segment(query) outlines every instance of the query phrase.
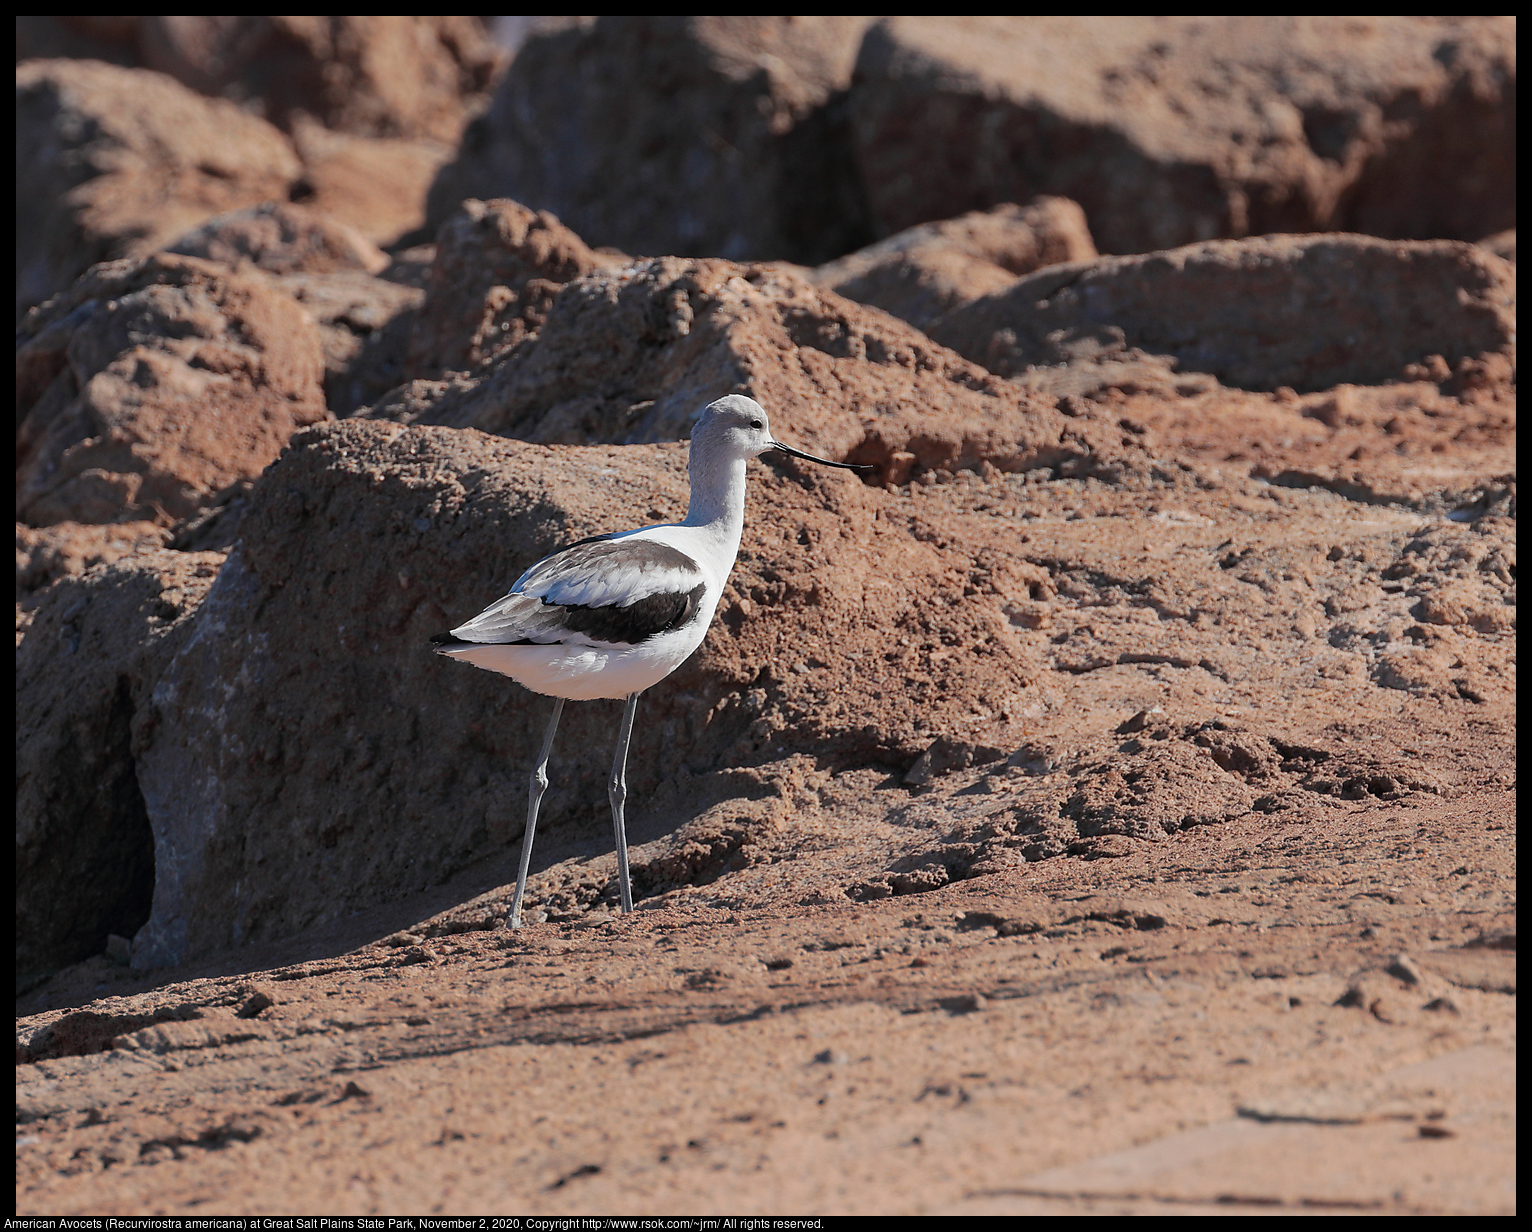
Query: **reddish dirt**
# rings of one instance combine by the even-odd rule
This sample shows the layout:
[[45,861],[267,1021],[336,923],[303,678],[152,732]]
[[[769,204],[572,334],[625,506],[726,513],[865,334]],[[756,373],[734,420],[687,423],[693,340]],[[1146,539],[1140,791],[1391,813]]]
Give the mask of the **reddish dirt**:
[[[1514,660],[1497,569],[1512,549],[1507,491],[1483,479],[1511,468],[1503,404],[1454,406],[1463,445],[1433,454],[1441,394],[1395,386],[1422,405],[1408,434],[1373,424],[1365,396],[1331,428],[1313,400],[1227,394],[1221,403],[1104,396],[1089,413],[1119,412],[1222,466],[1224,482],[1157,493],[968,473],[895,492],[905,511],[957,544],[997,543],[1050,572],[1057,596],[1017,615],[1044,666],[1022,745],[1005,760],[942,772],[942,749],[909,772],[830,768],[801,753],[742,772],[673,779],[631,807],[639,912],[612,913],[610,837],[598,812],[549,832],[537,854],[526,930],[501,929],[516,846],[440,887],[303,934],[148,977],[92,958],[20,999],[18,1210],[30,1213],[515,1211],[519,1213],[1156,1212],[1168,1209],[1508,1213],[1514,1209]],[[1372,487],[1426,486],[1439,497],[1413,508],[1238,477],[1255,453],[1286,471],[1323,468],[1331,441],[1349,431],[1375,443]],[[1420,451],[1382,449],[1402,436]]]
[[[735,888],[729,880],[668,895],[636,913],[502,931],[432,934],[432,904],[420,900],[275,949],[225,962],[153,988],[98,959],[30,1001],[91,1005],[25,1020],[83,1040],[86,1014],[123,1016],[94,1034],[123,1033],[111,1051],[41,1061],[18,1069],[18,1211],[24,1213],[673,1213],[687,1208],[757,1214],[1121,1209],[1151,1214],[1168,1198],[1201,1209],[1334,1208],[1395,1213],[1513,1212],[1515,976],[1512,876],[1513,792],[1497,785],[1448,801],[1356,803],[1321,816],[1253,815],[1107,861],[1067,858],[875,904],[794,904],[800,890],[839,871],[842,824],[904,794],[865,775],[819,789],[820,805],[786,809],[803,838],[792,857]],[[1232,1161],[1219,1168],[1057,1186],[1047,1173],[1210,1126],[1252,1133],[1243,1167],[1270,1148],[1323,1158],[1325,1169],[1281,1168],[1252,1180]],[[1435,1058],[1449,1078],[1410,1079],[1403,1067]],[[1465,1058],[1490,1072],[1477,1083],[1449,1079]],[[921,803],[937,809],[964,790],[957,782]],[[474,889],[467,881],[436,894],[438,904]]]
[[321,337],[312,316],[263,276],[243,277],[210,260],[164,253],[97,265],[70,290],[27,316],[17,334],[17,519],[38,527],[61,522],[178,521],[205,507],[216,494],[237,481],[251,478],[277,456],[295,429],[330,418],[324,399]]

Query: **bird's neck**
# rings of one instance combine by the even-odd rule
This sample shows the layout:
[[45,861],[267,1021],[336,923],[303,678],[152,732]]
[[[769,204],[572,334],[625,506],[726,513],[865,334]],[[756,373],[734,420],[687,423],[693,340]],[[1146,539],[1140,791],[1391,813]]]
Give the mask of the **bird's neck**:
[[689,460],[690,496],[688,513],[683,525],[703,530],[731,560],[738,549],[743,527],[746,479],[746,460],[742,458],[717,458],[694,452]]

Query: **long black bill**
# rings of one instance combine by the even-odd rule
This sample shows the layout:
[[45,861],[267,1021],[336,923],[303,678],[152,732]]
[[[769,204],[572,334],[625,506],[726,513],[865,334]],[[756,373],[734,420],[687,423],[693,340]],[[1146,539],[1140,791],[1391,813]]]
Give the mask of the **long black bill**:
[[790,455],[833,468],[850,469],[858,471],[873,471],[876,467],[865,464],[854,464],[832,461],[817,457],[774,440],[772,444],[772,448]]

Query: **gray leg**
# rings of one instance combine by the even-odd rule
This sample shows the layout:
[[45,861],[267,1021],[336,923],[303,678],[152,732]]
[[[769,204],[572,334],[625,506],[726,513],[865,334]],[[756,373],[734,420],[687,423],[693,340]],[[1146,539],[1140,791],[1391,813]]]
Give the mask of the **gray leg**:
[[533,774],[530,786],[528,816],[524,835],[519,871],[510,919],[510,928],[520,928],[522,903],[525,891],[540,802],[549,782],[546,769],[558,723],[560,719],[565,699],[557,697],[542,747],[540,757]]
[[639,693],[635,692],[627,698],[609,785],[609,796],[612,807],[618,864],[621,910],[626,913],[633,911],[633,905],[624,814],[626,794],[625,765]]

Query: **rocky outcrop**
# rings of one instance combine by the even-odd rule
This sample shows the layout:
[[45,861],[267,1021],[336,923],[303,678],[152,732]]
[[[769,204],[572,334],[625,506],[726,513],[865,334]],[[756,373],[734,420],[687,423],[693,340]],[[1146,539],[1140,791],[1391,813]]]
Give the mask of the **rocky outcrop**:
[[[17,340],[22,513],[17,529],[16,1211],[29,1224],[72,1212],[152,1210],[201,1224],[298,1210],[806,1208],[881,1214],[1208,1210],[1514,1214],[1517,661],[1514,292],[1514,17],[889,18],[860,44],[868,18],[22,17],[20,226],[23,277],[62,280]],[[676,519],[687,504],[687,426],[704,401],[739,389],[761,399],[784,441],[876,467],[858,475],[768,453],[751,462],[741,549],[696,654],[642,696],[626,770],[633,913],[621,913],[607,788],[619,703],[565,706],[517,931],[507,929],[531,775],[552,700],[432,652],[429,638],[474,617],[537,557],[583,536]],[[484,96],[472,44],[482,25],[506,51],[535,30],[494,109],[460,151],[453,132]],[[247,199],[267,170],[250,130],[302,162]],[[224,100],[214,106],[142,67],[151,33],[164,67]],[[451,156],[430,225],[425,187]],[[545,197],[493,180],[509,167]]]
[[244,274],[254,272],[273,275],[272,283],[295,299],[318,325],[325,363],[324,395],[331,413],[342,417],[373,401],[404,379],[408,341],[425,296],[412,272],[395,272],[391,259],[357,231],[317,211],[289,204],[272,203],[214,218],[172,244],[168,251],[209,259]]
[[135,773],[134,726],[159,675],[186,633],[185,617],[198,608],[222,559],[222,554],[141,550],[134,556],[58,582],[46,596],[17,658],[17,983],[31,984],[50,970],[102,952],[109,934],[131,937],[148,919],[157,870],[149,816]]
[[897,316],[923,330],[945,313],[979,297],[1006,289],[1020,277],[1048,265],[1093,259],[1097,254],[1079,205],[1062,198],[1042,198],[1024,207],[1010,203],[911,228],[816,269],[809,275],[816,285]]
[[1130,254],[1249,233],[1346,230],[1399,238],[1472,240],[1515,223],[1515,21],[1509,17],[1116,17],[944,17],[889,17],[870,30],[860,49],[851,99],[856,156],[868,202],[887,231],[1049,192],[1079,201],[1102,252]]
[[300,115],[295,117],[292,139],[303,165],[303,174],[293,192],[294,198],[353,227],[376,244],[392,247],[410,237],[423,238],[427,192],[442,166],[452,157],[453,145],[431,138],[370,137],[332,130]]
[[[270,197],[303,202],[353,226],[375,243],[390,244],[423,226],[427,190],[440,168],[451,158],[467,117],[482,110],[488,90],[505,59],[478,18],[461,16],[217,16],[25,17],[18,20],[18,58],[69,57],[158,71],[205,97],[225,99],[279,127],[291,139],[302,169]],[[152,97],[144,97],[135,106],[152,112],[163,108]]]
[[931,336],[997,374],[1049,387],[1053,369],[1132,364],[1213,375],[1224,384],[1250,390],[1320,390],[1346,382],[1364,385],[1404,378],[1434,355],[1442,378],[1466,362],[1510,370],[1515,349],[1515,268],[1478,246],[1454,241],[1396,242],[1351,235],[1267,237],[1199,244],[1157,253],[1051,267],[950,313],[931,328]]
[[193,16],[29,17],[18,20],[18,59],[61,56],[99,60],[162,72],[202,95],[226,98],[290,132],[299,116],[316,118],[330,129],[372,137],[426,137],[452,142],[459,135],[465,111],[486,91],[503,57],[478,18],[461,16]]
[[189,515],[225,486],[254,475],[275,457],[295,429],[325,418],[320,340],[313,319],[287,294],[260,278],[239,276],[199,258],[161,254],[139,261],[117,261],[96,267],[67,292],[28,315],[19,334],[17,360],[18,440],[17,517],[31,524],[148,519],[168,523]]
[[[575,448],[496,440],[471,432],[348,421],[303,433],[253,488],[237,545],[134,719],[133,766],[155,842],[154,911],[134,946],[135,963],[168,964],[212,948],[275,936],[426,886],[515,839],[545,708],[505,680],[433,657],[428,637],[462,618],[556,545],[635,520],[670,520],[685,511],[685,449],[679,445]],[[941,550],[881,513],[891,498],[848,474],[760,468],[752,486],[741,558],[703,651],[646,699],[629,766],[634,793],[650,792],[668,775],[774,758],[786,747],[856,762],[910,760],[942,729],[993,743],[1021,716],[1029,669],[1003,605],[1046,585],[1046,578]],[[545,816],[575,822],[603,806],[615,710],[594,704],[569,708]],[[30,639],[52,646],[65,612],[56,603],[40,613]]]
[[[1514,257],[1509,18],[889,18],[570,18],[537,25],[497,101],[438,182],[432,228],[422,227],[424,187],[483,88],[459,18],[140,18],[23,18],[18,48],[141,63],[151,26],[176,72],[224,98],[214,104],[145,69],[55,60],[21,65],[22,276],[57,293],[23,321],[18,347],[18,921],[22,975],[65,1016],[17,1037],[23,1062],[99,1053],[113,1081],[247,1043],[265,1049],[356,1024],[287,1006],[309,963],[197,1020],[151,967],[205,957],[227,972],[315,957],[364,990],[363,970],[459,959],[472,1022],[543,1039],[551,1019],[524,1002],[526,952],[611,943],[620,998],[558,1029],[632,1039],[634,996],[682,999],[744,1022],[817,963],[835,998],[859,1000],[900,971],[965,1020],[1016,992],[1017,963],[1059,925],[1088,983],[1128,954],[1108,939],[1182,926],[1170,906],[1023,907],[1089,882],[1207,875],[1208,953],[1223,963],[1252,857],[1270,873],[1238,925],[1306,955],[1347,916],[1352,939],[1412,919],[1432,939],[1484,917],[1482,856],[1510,867],[1515,695]],[[523,934],[457,944],[502,919],[547,699],[429,652],[428,638],[477,612],[539,555],[585,535],[677,518],[687,502],[684,436],[703,403],[736,390],[759,397],[786,442],[875,468],[858,476],[767,456],[752,464],[745,540],[703,647],[645,698],[628,772],[637,914],[574,934],[616,903],[606,788],[616,706],[569,706],[555,754]],[[254,1138],[187,1088],[170,1121],[101,1123],[97,1074],[43,1065],[18,1148],[29,1211],[98,1206],[108,1166],[121,1204],[164,1152]],[[710,946],[744,920],[868,919],[908,894],[925,900],[851,972],[828,935],[791,960],[752,941],[728,969],[615,957],[659,919]],[[294,1079],[261,1073],[261,1126],[293,1133]],[[1417,877],[1441,893],[1408,904],[1355,895],[1355,879]],[[1351,871],[1304,908],[1292,897],[1333,851]],[[994,926],[982,963],[954,985],[953,942]],[[1277,1000],[1334,996],[1310,966]],[[85,1000],[159,981],[148,1008]],[[1388,235],[1285,234],[1341,224]],[[513,1001],[482,992],[489,967]]]
[[409,368],[415,377],[437,377],[446,372],[480,370],[540,328],[554,297],[566,282],[597,269],[624,264],[622,257],[592,251],[581,238],[546,211],[535,212],[511,200],[480,201],[469,198],[438,231],[425,308],[416,318],[410,343]]
[[823,456],[874,464],[885,482],[902,483],[916,471],[992,465],[1005,471],[1064,466],[1083,474],[1113,464],[1115,438],[1096,438],[1090,424],[1069,420],[1045,400],[991,376],[897,319],[823,290],[784,268],[668,258],[584,275],[559,292],[538,335],[515,349],[483,379],[403,389],[373,408],[372,416],[479,429],[531,441],[578,443],[597,440],[631,443],[665,441],[685,436],[699,407],[729,392],[746,392],[767,407],[782,438]]
[[468,127],[456,161],[444,169],[430,195],[430,221],[443,222],[465,197],[511,197],[535,209],[549,209],[589,242],[636,253],[714,255],[734,259],[786,259],[817,264],[873,239],[851,159],[844,102],[866,17],[664,17],[610,16],[572,19],[534,31],[517,53],[486,113]]
[[298,115],[314,117],[329,129],[373,138],[426,137],[450,143],[458,138],[468,110],[487,90],[502,59],[479,19],[469,16],[399,14],[362,16],[145,17],[139,41],[146,67],[164,72],[200,92],[252,104],[277,126],[291,130]]
[[[424,297],[421,290],[371,275],[368,271],[398,277],[389,257],[353,230],[313,211],[289,204],[269,203],[212,218],[173,243],[167,251],[201,258],[238,272],[242,279],[262,280],[299,302],[318,326],[325,364],[325,399],[342,415],[402,380],[405,344],[413,311]],[[66,520],[38,526],[16,523],[18,636],[30,622],[42,591],[57,580],[156,546],[186,547],[184,532],[155,521],[162,513],[152,505],[135,511],[150,520],[83,522]],[[45,308],[23,325],[20,398],[28,411],[40,400],[36,385],[75,341],[74,329],[83,323],[67,313],[68,327],[48,341],[56,322]],[[204,498],[212,504],[201,520],[219,514],[233,487]],[[140,318],[136,341],[145,342],[150,323]],[[174,331],[172,311],[157,327]],[[98,281],[92,294],[99,298],[104,289]]]
[[477,17],[452,15],[360,15],[286,16],[259,15],[232,17],[182,16],[141,18],[138,42],[144,65],[166,73],[203,94],[234,99],[289,133],[304,167],[293,197],[357,228],[376,243],[391,244],[423,225],[427,190],[441,167],[450,159],[467,119],[480,110],[504,58]]
[[388,266],[390,257],[360,233],[322,213],[285,202],[267,202],[255,207],[213,217],[167,245],[166,251],[217,262],[238,271],[252,266],[272,274],[358,272],[377,275]]
[[164,75],[91,61],[38,60],[17,68],[17,305],[19,312],[66,288],[91,265],[104,260],[146,255],[213,215],[270,200],[286,200],[301,172],[299,160],[287,138],[271,125],[227,101],[203,98]]

